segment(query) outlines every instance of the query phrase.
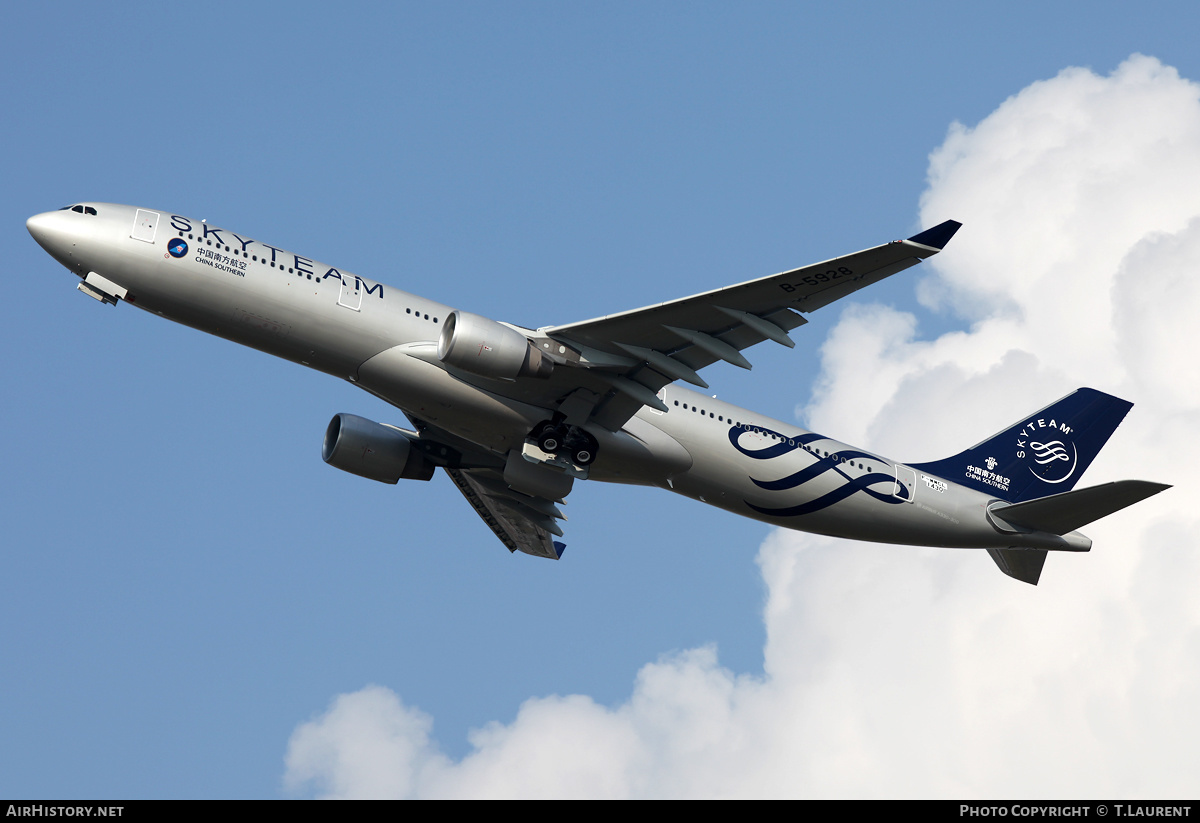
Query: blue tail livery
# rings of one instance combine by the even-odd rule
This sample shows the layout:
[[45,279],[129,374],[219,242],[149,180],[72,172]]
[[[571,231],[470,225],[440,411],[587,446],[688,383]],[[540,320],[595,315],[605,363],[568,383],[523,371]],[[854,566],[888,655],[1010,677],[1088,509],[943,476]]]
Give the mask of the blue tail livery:
[[1029,416],[1009,428],[952,457],[931,463],[914,464],[914,468],[1014,503],[1071,490],[1131,408],[1132,403],[1089,388],[1081,388]]

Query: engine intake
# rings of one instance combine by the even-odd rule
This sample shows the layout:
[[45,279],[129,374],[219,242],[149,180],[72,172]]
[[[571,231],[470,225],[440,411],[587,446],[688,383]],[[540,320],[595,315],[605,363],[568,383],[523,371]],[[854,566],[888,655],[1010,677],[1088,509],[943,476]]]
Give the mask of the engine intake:
[[400,478],[430,481],[435,467],[420,451],[413,447],[413,439],[416,435],[354,415],[341,413],[334,416],[328,425],[322,448],[322,458],[328,464],[344,471],[381,482],[395,484]]
[[485,377],[513,381],[522,376],[540,378],[550,377],[554,363],[522,334],[514,329],[481,316],[456,310],[445,319],[439,339],[437,353],[439,360],[445,364]]

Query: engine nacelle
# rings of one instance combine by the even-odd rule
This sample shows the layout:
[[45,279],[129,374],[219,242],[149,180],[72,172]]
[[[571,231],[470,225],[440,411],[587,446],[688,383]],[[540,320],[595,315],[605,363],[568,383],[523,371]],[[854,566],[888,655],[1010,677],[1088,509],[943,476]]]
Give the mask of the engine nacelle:
[[439,360],[448,365],[485,377],[514,381],[520,376],[543,378],[550,377],[554,364],[520,332],[482,316],[455,310],[445,319],[439,339],[437,353]]
[[374,480],[394,484],[401,478],[421,480],[431,480],[435,467],[420,451],[413,447],[411,437],[398,429],[357,416],[343,413],[334,416],[327,428],[322,448],[322,457],[326,463],[344,471]]

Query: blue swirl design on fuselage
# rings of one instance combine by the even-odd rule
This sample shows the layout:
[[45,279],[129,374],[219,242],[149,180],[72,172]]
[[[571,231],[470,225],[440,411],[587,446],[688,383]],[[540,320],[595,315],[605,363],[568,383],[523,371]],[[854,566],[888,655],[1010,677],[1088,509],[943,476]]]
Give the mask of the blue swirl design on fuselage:
[[[884,494],[869,487],[880,482],[896,483],[894,475],[877,472],[873,472],[852,478],[841,469],[842,464],[848,460],[861,459],[876,462],[880,458],[855,450],[846,450],[824,457],[808,452],[817,461],[811,465],[779,480],[765,481],[749,476],[750,480],[762,489],[773,491],[784,491],[796,488],[831,471],[838,475],[845,481],[838,488],[802,504],[780,508],[761,507],[744,500],[747,506],[757,512],[771,516],[784,517],[805,515],[822,510],[859,492],[866,494],[879,501],[890,504],[898,504],[908,499],[910,492],[902,483],[899,487],[899,494]],[[736,426],[730,428],[729,439],[734,448],[742,454],[756,460],[769,460],[803,448],[806,444],[827,438],[815,433],[788,438],[782,434],[759,426]],[[738,442],[743,432],[754,431],[780,438],[780,442],[762,449],[748,450]]]

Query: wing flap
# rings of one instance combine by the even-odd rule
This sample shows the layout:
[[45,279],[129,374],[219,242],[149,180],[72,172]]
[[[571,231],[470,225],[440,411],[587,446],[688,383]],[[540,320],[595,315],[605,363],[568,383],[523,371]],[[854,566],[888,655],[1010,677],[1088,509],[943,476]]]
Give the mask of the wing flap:
[[511,552],[520,551],[534,556],[559,559],[566,545],[553,539],[553,535],[562,536],[562,532],[553,519],[562,515],[551,501],[530,497],[509,489],[493,470],[443,468],[456,486],[481,518]]

